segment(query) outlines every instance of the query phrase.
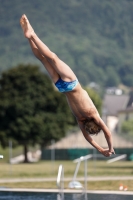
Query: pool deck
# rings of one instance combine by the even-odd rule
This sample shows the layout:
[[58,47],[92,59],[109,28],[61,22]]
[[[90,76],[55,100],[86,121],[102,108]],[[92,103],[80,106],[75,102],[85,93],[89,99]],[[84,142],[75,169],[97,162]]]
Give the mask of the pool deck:
[[[12,188],[0,187],[0,192],[29,192],[52,193],[58,193],[60,192],[59,189],[40,189],[18,188]],[[5,183],[22,182],[43,182],[43,181],[47,182],[52,181],[56,182],[56,178],[51,177],[47,178],[14,178],[8,179],[10,178],[4,179],[0,179],[0,183]],[[87,177],[88,181],[98,181],[115,180],[133,180],[133,176],[115,176],[109,177],[111,176],[103,177],[89,177],[89,176]],[[110,194],[133,195],[133,191],[123,191],[115,190],[117,191],[105,190],[87,190],[87,193],[104,194]],[[82,193],[83,191],[84,190],[78,189],[63,189],[64,193]],[[70,181],[73,179],[71,178],[64,178],[64,181]],[[84,177],[80,177],[82,178],[78,178],[78,181],[84,180]]]
[[[59,189],[35,189],[19,188],[0,188],[0,192],[32,192],[47,193],[60,193]],[[131,191],[119,191],[103,190],[89,190],[85,191],[88,193],[103,194],[112,194],[127,195],[133,195],[133,192]],[[72,189],[64,189],[63,192],[66,193],[83,193],[83,190],[80,190],[76,189],[78,190],[74,189],[76,190]]]

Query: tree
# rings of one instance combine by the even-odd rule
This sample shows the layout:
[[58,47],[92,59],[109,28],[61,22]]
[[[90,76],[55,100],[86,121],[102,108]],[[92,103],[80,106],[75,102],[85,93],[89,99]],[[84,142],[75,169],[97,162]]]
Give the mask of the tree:
[[0,130],[1,142],[2,146],[6,146],[6,142],[7,138],[12,138],[19,145],[23,145],[24,148],[25,162],[28,162],[27,153],[29,145],[40,144],[43,146],[49,144],[52,139],[58,140],[65,135],[65,132],[69,124],[75,124],[74,118],[71,113],[66,101],[65,97],[56,90],[53,85],[48,76],[41,72],[37,66],[25,65],[18,65],[20,66],[11,69],[2,73],[0,81]]
[[[56,5],[54,0],[47,0],[31,1],[21,1],[15,0],[11,1],[1,0],[0,9],[0,14],[1,18],[0,23],[0,42],[1,46],[0,51],[0,71],[10,67],[11,62],[17,65],[19,63],[23,62],[38,63],[37,59],[32,54],[27,42],[24,38],[20,27],[18,23],[20,17],[20,13],[27,12],[28,17],[38,34],[54,52],[74,70],[80,81],[83,85],[86,85],[93,81],[103,86],[117,85],[119,81],[127,86],[132,87],[133,85],[133,80],[132,76],[133,72],[133,21],[133,0],[109,0],[101,0],[103,1],[95,0],[85,0],[81,1],[77,0],[74,1],[70,0],[66,1],[60,0],[56,1]],[[110,70],[106,70],[110,65],[115,73],[111,72],[110,75]],[[10,13],[5,16],[5,13],[10,10]],[[9,14],[12,13],[12,14],[9,21]],[[56,15],[56,19],[52,17]],[[48,13],[45,16],[44,13]],[[45,21],[45,27],[43,26]],[[17,51],[19,46],[19,52]],[[8,53],[8,59],[6,58]]]
[[133,119],[129,119],[131,120],[124,121],[122,125],[122,135],[127,139],[129,139],[133,141],[132,137],[133,139]]
[[120,81],[119,77],[117,73],[113,68],[114,67],[110,66],[108,68],[107,66],[106,72],[107,76],[106,85],[108,87],[114,87],[119,85]]

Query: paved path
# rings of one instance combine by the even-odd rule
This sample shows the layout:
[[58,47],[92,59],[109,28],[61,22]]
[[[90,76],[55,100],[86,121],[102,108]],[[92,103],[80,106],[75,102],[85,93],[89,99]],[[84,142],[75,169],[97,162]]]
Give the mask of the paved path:
[[[8,179],[10,178],[6,179],[0,179],[0,183],[8,183],[23,182],[53,182],[51,181],[55,182],[56,180],[57,179],[53,177],[49,177],[47,178],[14,178]],[[88,175],[87,180],[90,181],[101,181],[116,180],[133,180],[133,176],[108,176],[102,177],[104,176],[100,177],[101,176],[93,177],[89,177]],[[72,179],[72,177],[67,177],[69,178],[64,178],[64,181],[71,181]],[[79,181],[83,181],[84,179],[84,177],[78,177],[77,180]]]

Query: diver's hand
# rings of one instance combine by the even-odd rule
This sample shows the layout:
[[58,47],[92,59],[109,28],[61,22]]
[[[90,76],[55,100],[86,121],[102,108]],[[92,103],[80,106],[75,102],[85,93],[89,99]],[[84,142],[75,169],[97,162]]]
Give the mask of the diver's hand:
[[110,157],[112,155],[112,151],[111,153],[109,149],[102,149],[101,153],[106,157]]
[[113,154],[115,154],[115,152],[113,148],[110,150],[109,151]]

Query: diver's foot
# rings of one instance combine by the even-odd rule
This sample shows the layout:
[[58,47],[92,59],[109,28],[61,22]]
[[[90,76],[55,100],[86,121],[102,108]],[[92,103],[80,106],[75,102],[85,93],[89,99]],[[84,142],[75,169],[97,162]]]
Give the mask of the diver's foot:
[[33,35],[34,33],[34,31],[31,25],[30,24],[28,19],[25,14],[23,15],[22,16],[20,20],[20,23],[24,33],[25,37],[30,39]]

